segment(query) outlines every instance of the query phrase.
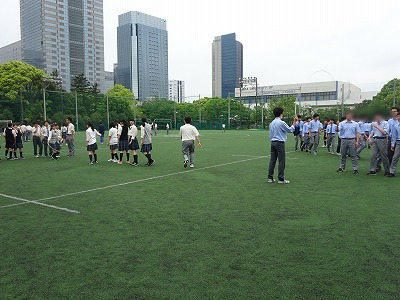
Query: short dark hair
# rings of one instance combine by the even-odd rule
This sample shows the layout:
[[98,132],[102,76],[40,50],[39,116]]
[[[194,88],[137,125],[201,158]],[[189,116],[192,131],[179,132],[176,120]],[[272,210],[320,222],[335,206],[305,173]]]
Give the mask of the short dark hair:
[[146,118],[142,118],[142,123],[146,123],[147,121],[147,119]]
[[130,121],[135,122],[135,119],[132,118],[128,121],[132,122]]
[[335,120],[336,119],[332,118],[328,120],[331,121],[335,122]]
[[109,124],[110,128],[114,128],[115,126],[115,122],[112,122]]
[[313,116],[314,119],[318,117],[319,117],[319,116],[316,112]]
[[7,126],[10,127],[12,126],[12,123],[10,122],[8,122]]
[[275,117],[279,117],[283,114],[284,110],[284,109],[280,107],[276,107],[275,109],[274,107],[273,113]]
[[341,121],[347,120],[346,119],[346,117],[341,117]]
[[302,117],[301,115],[297,115],[297,116],[300,120]]
[[72,118],[71,117],[67,117],[67,121],[68,119],[71,123],[72,122]]
[[400,110],[398,107],[395,106],[391,108],[391,110],[395,110],[393,109],[397,110],[398,113]]
[[185,117],[184,120],[186,124],[190,124],[191,122],[191,118],[189,117]]

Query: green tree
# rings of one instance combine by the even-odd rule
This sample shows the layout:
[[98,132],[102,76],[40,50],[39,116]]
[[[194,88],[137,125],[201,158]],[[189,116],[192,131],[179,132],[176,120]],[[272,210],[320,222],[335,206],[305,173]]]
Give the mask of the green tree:
[[124,86],[120,84],[116,84],[106,92],[106,95],[116,97],[129,97],[134,98],[134,94],[128,89],[124,87]]
[[71,88],[74,92],[75,91],[80,94],[88,93],[90,90],[90,83],[84,75],[85,74],[81,74],[74,76],[71,83]]
[[[384,112],[388,112],[393,105],[394,97],[396,100],[395,106],[400,106],[400,79],[393,79],[383,86],[380,92],[370,101],[364,101],[356,106],[355,110],[358,115],[365,115],[371,118],[375,112],[379,111]],[[395,81],[396,83],[396,95],[395,92]]]
[[295,105],[296,97],[292,96],[294,97],[273,98],[268,104],[265,110],[265,119],[268,124],[274,120],[273,109],[277,107],[282,107],[284,110],[285,120],[289,120],[290,122],[292,121],[295,114]]
[[42,82],[43,77],[46,74],[41,70],[33,66],[23,62],[17,61],[12,61],[0,65],[0,95],[1,95],[10,99],[14,99],[18,98],[19,93],[34,89],[38,89]]

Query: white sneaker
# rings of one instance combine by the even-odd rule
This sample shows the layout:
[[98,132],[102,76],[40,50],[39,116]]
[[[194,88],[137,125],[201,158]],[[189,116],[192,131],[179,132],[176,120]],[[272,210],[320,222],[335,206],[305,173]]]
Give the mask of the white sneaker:
[[190,168],[194,168],[194,164],[192,164],[191,163]]
[[109,159],[108,162],[113,162],[113,159]]
[[290,181],[286,180],[282,180],[284,181],[278,181],[278,184],[290,184]]
[[275,179],[268,179],[268,183],[274,183],[275,181]]
[[117,163],[119,161],[115,159],[111,161],[114,163]]

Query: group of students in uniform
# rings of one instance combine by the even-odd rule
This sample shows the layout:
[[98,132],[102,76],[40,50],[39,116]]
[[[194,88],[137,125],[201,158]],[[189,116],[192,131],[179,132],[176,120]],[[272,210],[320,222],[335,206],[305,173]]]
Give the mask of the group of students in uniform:
[[[137,137],[138,133],[138,129],[135,124],[135,119],[130,119],[129,124],[124,120],[117,122],[111,122],[109,131],[107,144],[110,147],[111,157],[108,162],[116,163],[120,165],[123,164],[124,153],[126,156],[126,163],[135,167],[139,166],[138,157],[138,149],[147,159],[146,166],[150,167],[154,165],[155,161],[152,157],[151,153],[153,149],[152,140],[152,125],[148,123],[146,118],[142,118],[140,129],[140,145]],[[194,142],[196,139],[200,148],[202,147],[197,129],[191,125],[191,118],[185,117],[185,124],[180,129],[180,135],[182,142],[182,153],[184,160],[184,167],[194,168],[194,153],[195,149]],[[98,149],[97,144],[97,137],[102,135],[95,129],[90,121],[87,125],[86,136],[86,145],[89,156],[89,164],[93,165],[98,162],[96,150]],[[133,162],[129,161],[131,152],[133,157]],[[117,149],[120,154],[118,156]]]
[[366,117],[361,117],[361,120],[357,120],[353,112],[349,110],[340,121],[336,122],[333,118],[323,123],[320,120],[318,114],[314,114],[312,118],[305,118],[303,122],[301,115],[294,118],[292,126],[289,126],[282,120],[284,112],[282,108],[274,108],[275,119],[270,125],[271,157],[268,180],[271,183],[275,182],[274,176],[274,169],[278,159],[279,165],[278,183],[285,184],[290,182],[284,179],[285,160],[285,145],[287,133],[293,133],[295,137],[295,151],[298,151],[299,143],[301,150],[317,156],[321,133],[323,133],[324,139],[324,145],[328,150],[329,154],[335,155],[335,149],[336,137],[338,141],[336,152],[341,158],[338,173],[345,172],[347,158],[351,158],[353,174],[358,174],[358,161],[361,157],[362,151],[368,147],[372,149],[370,161],[370,169],[367,175],[372,176],[377,175],[381,170],[383,164],[384,172],[384,176],[391,177],[395,177],[396,170],[400,156],[400,109],[394,106],[391,110],[391,117],[388,121],[384,119],[385,113],[381,112],[375,112],[373,122],[368,122]]
[[[148,123],[146,118],[142,118],[140,129],[140,147],[138,139],[138,129],[135,124],[135,120],[131,119],[128,124],[124,119],[118,122],[111,122],[108,136],[107,145],[110,147],[111,157],[108,162],[123,164],[124,154],[126,155],[126,163],[136,167],[139,166],[138,157],[138,149],[147,159],[146,166],[153,166],[155,162],[151,153],[153,149],[152,142],[152,128],[157,129]],[[65,141],[68,147],[68,157],[75,157],[75,129],[71,118],[67,118],[66,123],[61,129],[56,122],[50,125],[46,120],[41,127],[37,121],[31,128],[34,152],[36,158],[42,157],[43,149],[45,157],[50,157],[57,161],[60,158],[61,146]],[[194,168],[194,155],[195,147],[194,143],[196,139],[199,147],[202,147],[197,129],[191,125],[191,117],[185,117],[185,124],[180,129],[180,135],[182,143],[182,151],[184,167]],[[17,150],[19,149],[21,159],[25,159],[23,155],[23,135],[20,125],[9,123],[3,134],[6,140],[6,150],[5,154],[8,160],[17,159]],[[86,148],[89,158],[89,164],[92,165],[99,163],[97,152],[98,148],[97,143],[97,138],[100,137],[100,142],[103,143],[105,134],[104,125],[100,124],[99,130],[95,129],[92,123],[88,122],[86,125]],[[130,161],[130,153],[133,157],[133,162]],[[167,133],[169,133],[169,126],[167,126]]]

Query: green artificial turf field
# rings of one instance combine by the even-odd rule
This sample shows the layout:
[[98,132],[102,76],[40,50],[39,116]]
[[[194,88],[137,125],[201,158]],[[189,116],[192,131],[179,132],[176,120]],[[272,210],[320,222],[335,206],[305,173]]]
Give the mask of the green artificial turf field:
[[[0,204],[0,299],[400,299],[400,200],[398,189],[400,178],[367,177],[370,150],[364,151],[359,175],[336,173],[340,157],[328,155],[325,148],[320,148],[318,157],[299,152],[288,153],[286,178],[291,181],[290,185],[267,184],[268,157],[269,153],[268,133],[257,131],[231,131],[224,134],[214,131],[202,131],[203,149],[196,149],[196,170],[184,172],[177,133],[167,138],[162,131],[154,140],[155,165],[150,168],[144,166],[145,160],[141,154],[139,168],[107,163],[109,152],[106,145],[100,145],[98,165],[90,166],[84,146],[84,136],[81,132],[76,140],[77,156],[71,159],[62,156],[60,161],[33,158],[31,143],[25,145],[27,159],[23,161],[0,161]],[[286,151],[292,151],[293,138],[289,137]],[[40,200],[36,203],[28,203],[23,200]]]

